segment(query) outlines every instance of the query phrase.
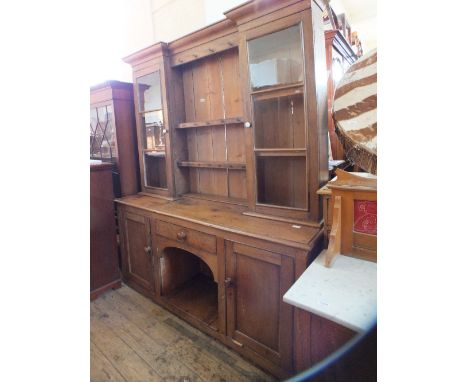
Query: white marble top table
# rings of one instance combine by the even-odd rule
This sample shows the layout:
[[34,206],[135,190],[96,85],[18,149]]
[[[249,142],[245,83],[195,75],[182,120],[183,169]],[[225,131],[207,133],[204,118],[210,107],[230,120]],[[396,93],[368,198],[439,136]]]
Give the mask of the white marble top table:
[[338,255],[332,267],[327,269],[324,265],[325,249],[312,263],[282,298],[285,302],[338,323],[357,332],[367,331],[376,320],[377,315],[376,282],[377,264],[375,263],[346,256]]

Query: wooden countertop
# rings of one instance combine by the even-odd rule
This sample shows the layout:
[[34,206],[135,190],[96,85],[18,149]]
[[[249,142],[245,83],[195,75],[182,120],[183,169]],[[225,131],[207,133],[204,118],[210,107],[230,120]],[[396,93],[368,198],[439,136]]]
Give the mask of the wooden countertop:
[[173,201],[139,194],[116,199],[117,203],[137,208],[167,216],[173,217],[210,227],[267,240],[306,250],[310,249],[310,244],[319,232],[320,228],[302,225],[300,226],[285,222],[277,221],[244,215],[247,208],[243,206],[185,198],[178,199]]

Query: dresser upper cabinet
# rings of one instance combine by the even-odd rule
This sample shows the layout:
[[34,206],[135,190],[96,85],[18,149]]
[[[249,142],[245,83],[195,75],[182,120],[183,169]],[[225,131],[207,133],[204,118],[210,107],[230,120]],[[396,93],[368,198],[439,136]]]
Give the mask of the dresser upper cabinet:
[[224,13],[227,18],[168,44],[159,43],[135,53],[124,59],[133,66],[135,99],[138,129],[142,191],[169,197],[181,196],[219,201],[245,206],[246,213],[319,224],[322,218],[316,191],[328,180],[328,153],[326,109],[326,89],[327,83],[322,10],[313,0],[253,0]]

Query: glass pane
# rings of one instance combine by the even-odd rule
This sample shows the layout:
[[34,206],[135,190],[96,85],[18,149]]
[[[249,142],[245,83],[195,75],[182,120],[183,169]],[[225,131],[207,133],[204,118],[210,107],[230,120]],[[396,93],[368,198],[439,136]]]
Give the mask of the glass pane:
[[98,129],[98,123],[97,108],[91,108],[90,111],[90,158],[100,158],[100,145],[102,137],[101,135],[97,136],[100,132],[100,129]]
[[163,115],[162,110],[158,110],[160,111],[145,113],[142,117],[142,123],[144,131],[144,140],[143,144],[145,149],[165,151],[165,143],[163,130],[164,128],[163,119]]
[[305,124],[303,94],[293,94],[289,95],[267,98],[254,98],[254,116],[255,148],[305,148]]
[[306,161],[305,157],[257,157],[257,203],[307,209],[306,176]]
[[145,184],[150,187],[167,188],[166,167],[165,153],[157,152],[154,151],[145,153],[144,157],[145,165]]
[[116,154],[115,145],[115,134],[114,127],[112,121],[112,108],[110,105],[98,108],[98,114],[99,126],[101,130],[102,135],[101,148],[101,158],[111,159]]
[[113,110],[111,105],[90,109],[90,157],[96,159],[112,159],[116,157],[115,128],[113,124]]
[[159,71],[144,76],[137,79],[138,93],[138,97],[139,111],[147,111],[161,109],[162,107],[161,92],[160,75]]
[[289,28],[264,36],[248,41],[249,68],[251,85],[253,90],[257,90],[269,86],[289,84],[303,81],[303,75],[302,40],[300,26],[296,25]]

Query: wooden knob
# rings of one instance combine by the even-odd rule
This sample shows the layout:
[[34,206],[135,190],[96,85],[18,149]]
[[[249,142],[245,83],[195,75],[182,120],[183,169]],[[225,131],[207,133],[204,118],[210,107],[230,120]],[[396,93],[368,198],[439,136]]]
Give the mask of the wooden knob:
[[227,277],[224,281],[226,288],[229,288],[234,286],[234,284],[233,280],[229,277]]
[[185,240],[187,236],[186,232],[182,231],[181,231],[177,233],[177,239],[180,240]]

